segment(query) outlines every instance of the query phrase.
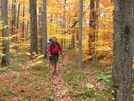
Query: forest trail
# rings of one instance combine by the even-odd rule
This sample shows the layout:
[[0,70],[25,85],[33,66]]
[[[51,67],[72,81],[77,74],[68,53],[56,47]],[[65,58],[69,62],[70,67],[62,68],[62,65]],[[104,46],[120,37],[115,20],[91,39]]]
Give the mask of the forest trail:
[[[12,65],[11,65],[6,69],[10,69],[1,71],[0,76],[0,95],[1,101],[5,100],[6,101],[17,101],[21,100],[26,101],[98,101],[98,99],[103,99],[100,101],[110,101],[108,100],[111,96],[111,91],[109,87],[109,78],[105,78],[106,75],[107,77],[110,73],[111,69],[105,69],[105,71],[103,67],[89,67],[91,66],[85,64],[84,68],[78,68],[77,65],[77,60],[74,54],[68,52],[65,54],[69,54],[71,55],[66,55],[62,60],[61,56],[58,63],[58,68],[57,73],[53,76],[51,73],[52,70],[49,66],[49,59],[43,60],[43,63],[40,63],[36,65],[32,66],[28,68],[26,67],[30,64],[32,64],[31,60],[28,57],[28,55],[18,55],[12,54],[12,60],[11,58]],[[108,72],[107,74],[105,73]]]
[[[101,90],[104,91],[102,90],[107,90],[109,87],[104,84],[100,83],[101,82],[96,81],[97,75],[94,73],[98,70],[95,70],[95,68],[84,68],[84,69],[76,67],[75,69],[73,68],[69,68],[65,66],[68,64],[74,64],[73,61],[66,56],[66,57],[60,60],[61,62],[62,63],[58,64],[58,69],[57,73],[53,76],[52,81],[53,88],[55,96],[54,97],[54,101],[76,101],[80,98],[81,100],[79,101],[97,101],[96,98],[92,98],[93,95],[94,97],[94,93],[90,95],[91,94],[87,95],[89,94],[86,95],[85,93],[85,97],[81,98],[80,96],[83,96],[83,94],[77,95],[77,93],[81,92],[81,90],[75,91],[73,88],[73,86],[69,86],[68,82],[65,80],[65,76],[68,74],[74,73],[74,77],[75,75],[76,77],[76,79],[78,79],[78,81],[76,80],[74,81],[73,80],[73,78],[69,80],[73,82],[78,82],[75,84],[74,84],[76,87],[76,89],[79,89],[79,86],[83,87],[87,87],[87,86],[92,89],[92,88],[95,89],[94,85],[93,84],[95,83],[97,87],[96,88]],[[79,75],[76,74],[73,72],[80,73],[84,74],[86,78],[85,79],[87,79],[83,81],[79,81],[80,77],[81,74]],[[105,99],[105,101],[110,101],[107,99]],[[84,78],[85,77],[82,77],[83,80]],[[74,96],[75,94],[76,92],[76,96]],[[77,77],[77,76],[80,76],[78,78]],[[66,72],[66,73],[63,72],[67,71]],[[111,68],[110,66],[109,68]],[[72,92],[73,90],[73,94]],[[77,97],[78,95],[78,99]],[[91,91],[92,93],[92,90]]]
[[63,78],[64,72],[63,74],[64,70],[63,72],[64,68],[64,65],[70,62],[69,61],[66,56],[62,61],[62,64],[59,64],[58,67],[57,73],[54,75],[52,80],[54,92],[55,93],[55,97],[54,100],[57,101],[73,101],[72,98],[71,94],[68,92],[68,89],[70,89],[66,82],[64,80],[64,76]]
[[[69,88],[65,82],[61,74],[58,74],[58,76],[54,76],[54,79],[52,81],[53,82],[53,89],[54,89],[55,97],[54,99],[55,101],[72,101],[72,97],[71,97],[70,93],[68,93],[68,91],[66,92],[66,90],[68,90]],[[65,92],[64,92],[65,91]]]

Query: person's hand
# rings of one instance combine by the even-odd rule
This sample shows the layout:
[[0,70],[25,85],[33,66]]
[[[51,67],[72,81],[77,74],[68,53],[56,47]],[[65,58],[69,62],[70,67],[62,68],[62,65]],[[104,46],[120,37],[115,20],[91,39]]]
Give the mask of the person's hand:
[[47,55],[50,57],[51,57],[51,54]]
[[61,54],[64,55],[64,53]]

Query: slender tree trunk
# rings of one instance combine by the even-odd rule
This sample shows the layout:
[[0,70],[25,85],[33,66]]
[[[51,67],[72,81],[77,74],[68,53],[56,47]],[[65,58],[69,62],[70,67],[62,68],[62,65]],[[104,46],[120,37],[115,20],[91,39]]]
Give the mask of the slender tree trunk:
[[18,11],[17,16],[17,20],[16,25],[18,31],[19,28],[19,22],[20,18],[19,20],[20,14],[20,2],[18,5]]
[[90,16],[89,27],[92,28],[92,31],[89,35],[89,55],[93,56],[92,57],[92,65],[95,65],[95,60],[96,62],[95,55],[95,48],[93,43],[95,42],[95,10],[94,12],[95,4],[95,0],[90,0]]
[[16,36],[15,41],[18,41],[18,34],[19,26],[19,22],[20,10],[20,5],[19,3],[18,8],[17,18],[16,25]]
[[76,36],[72,35],[71,45],[71,49],[74,50],[75,48],[75,37]]
[[[39,10],[40,15],[38,17],[38,27],[39,25],[38,32],[38,33],[41,37],[42,35],[42,28],[43,16],[43,7],[40,7]],[[40,44],[39,48],[41,53],[42,51],[42,37],[38,39],[38,42],[40,43],[39,46]],[[42,0],[40,1],[44,2]]]
[[25,6],[23,6],[23,17],[22,30],[22,41],[25,41],[26,37],[25,39],[25,18],[24,20],[25,16]]
[[[97,59],[96,56],[97,55],[96,48],[96,42],[98,41],[98,17],[99,13],[98,15],[99,11],[98,13],[99,4],[99,0],[96,0],[96,11],[91,11],[93,12],[92,15],[93,13],[92,17],[94,17],[91,19],[94,19],[94,23],[92,22],[94,24],[91,24],[91,29],[92,27],[94,31],[93,32],[93,36],[92,43],[93,41],[94,45],[93,43],[91,47],[94,47],[89,49],[92,49],[92,65],[95,66],[96,64]],[[94,42],[95,42],[95,43],[94,43]]]
[[64,47],[63,38],[61,38],[61,43],[62,49]]
[[38,19],[38,27],[39,25],[38,34],[41,35],[42,35],[42,24],[43,18],[42,20],[43,14],[43,10],[42,12],[43,8],[41,6],[39,9],[40,16],[39,14]]
[[27,21],[26,28],[26,38],[27,40],[27,35],[29,32],[29,21]]
[[[6,55],[2,57],[2,60],[1,65],[6,66],[4,65],[9,65],[10,63],[10,58],[9,45],[9,40],[3,40],[3,41],[2,45],[4,49],[2,50],[3,54],[4,54]],[[1,4],[2,8],[2,14],[3,26],[7,26],[8,24],[8,10],[7,3],[8,5],[8,0],[2,0],[2,6]],[[2,30],[2,37],[4,38],[8,37],[8,27],[4,28]]]
[[36,4],[36,0],[30,0],[30,20],[31,24],[30,22],[31,28],[31,38],[30,47],[31,59],[33,55],[38,53],[38,48],[37,35],[37,17]]
[[98,27],[99,21],[98,19],[99,15],[99,10],[98,12],[99,6],[99,0],[96,0],[96,6],[95,19],[95,31],[96,29],[95,36],[95,41],[98,41],[98,35],[99,25]]
[[[66,0],[64,0],[63,13],[63,20],[64,24],[63,22],[62,28],[66,28],[66,21],[65,23],[64,21],[66,18]],[[65,31],[61,32],[64,33],[64,32]]]
[[47,14],[46,7],[47,3],[46,5],[47,1],[45,0],[43,0],[43,20],[42,33],[42,54],[44,54],[44,58],[47,58]]
[[119,83],[119,101],[132,101],[132,33],[133,35],[132,26],[132,8],[133,0],[115,0],[114,2],[115,7],[114,14],[114,48],[114,56],[113,73],[113,82]]
[[16,0],[12,0],[12,12],[13,16],[12,25],[12,34],[15,34],[15,31],[16,27],[15,29],[16,21],[16,5],[13,4],[16,3]]
[[[95,14],[94,9],[95,7],[94,0],[90,0],[90,13],[89,24],[89,28],[93,28],[91,29],[94,30],[94,22],[95,24],[94,20],[94,16]],[[94,42],[94,34],[93,30],[90,34],[89,32],[89,55],[92,55],[93,50],[92,45],[93,40]]]
[[79,11],[79,28],[78,41],[78,47],[79,45],[78,52],[78,67],[82,67],[82,25],[83,11],[83,0],[80,0],[79,3],[80,3],[79,6],[80,4],[79,8],[80,6]]
[[64,49],[66,49],[66,38],[63,38],[64,42]]
[[[71,49],[74,50],[75,48],[75,37],[76,36],[72,35],[72,43],[71,41],[72,45],[71,43]],[[75,33],[77,29],[76,29],[72,32]],[[75,17],[79,17],[76,15],[75,13]],[[76,20],[76,18],[74,21],[75,24]],[[69,27],[70,29],[70,26]]]

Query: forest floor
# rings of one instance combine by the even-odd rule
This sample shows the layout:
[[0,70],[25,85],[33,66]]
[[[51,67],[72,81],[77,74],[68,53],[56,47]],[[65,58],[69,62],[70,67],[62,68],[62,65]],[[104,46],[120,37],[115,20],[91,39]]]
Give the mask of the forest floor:
[[[100,66],[102,65],[95,66],[91,66],[90,63],[84,63],[84,64],[83,68],[78,68],[77,65],[77,54],[68,51],[67,53],[66,51],[64,58],[60,58],[58,64],[58,72],[53,76],[51,73],[51,69],[49,66],[49,59],[30,60],[28,55],[24,54],[11,54],[11,64],[9,67],[1,68],[0,71],[0,101],[111,101],[111,79],[110,81],[111,75],[111,66]],[[36,60],[39,64],[35,65],[32,65]],[[41,60],[44,62],[40,63],[37,61],[41,61]]]

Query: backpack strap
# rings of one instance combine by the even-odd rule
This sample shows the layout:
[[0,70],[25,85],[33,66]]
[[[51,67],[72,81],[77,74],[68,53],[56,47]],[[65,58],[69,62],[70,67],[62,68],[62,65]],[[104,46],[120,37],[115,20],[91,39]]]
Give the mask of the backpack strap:
[[[57,41],[55,47],[57,44],[59,49],[60,49],[60,45]],[[52,44],[54,43],[52,43],[50,44],[51,50],[53,48]]]
[[60,49],[60,45],[57,41],[58,48]]

